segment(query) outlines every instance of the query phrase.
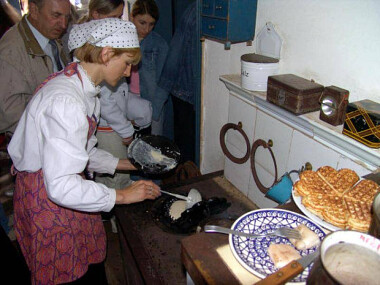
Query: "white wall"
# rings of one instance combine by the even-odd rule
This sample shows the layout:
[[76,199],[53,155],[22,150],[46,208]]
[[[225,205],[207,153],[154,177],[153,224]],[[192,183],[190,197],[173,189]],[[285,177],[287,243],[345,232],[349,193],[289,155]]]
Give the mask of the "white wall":
[[[258,5],[256,27],[256,35],[267,22],[272,22],[283,40],[280,63],[280,73],[293,73],[308,79],[312,79],[325,86],[333,85],[350,90],[350,102],[362,99],[370,99],[380,103],[380,1],[375,0],[259,0]],[[228,120],[228,92],[224,85],[219,79],[220,75],[227,74],[240,73],[240,55],[247,53],[255,52],[254,45],[248,48],[244,43],[238,44],[233,44],[230,50],[224,50],[223,44],[218,43],[207,39],[204,43],[203,58],[204,69],[202,90],[203,106],[203,116],[201,152],[201,173],[207,173],[224,168],[224,157],[220,147],[219,138],[219,132],[221,128]]]

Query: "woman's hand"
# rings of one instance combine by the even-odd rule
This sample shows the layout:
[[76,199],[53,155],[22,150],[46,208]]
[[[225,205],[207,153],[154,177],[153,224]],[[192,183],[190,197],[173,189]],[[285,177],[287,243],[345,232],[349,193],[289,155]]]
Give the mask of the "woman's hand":
[[129,204],[139,202],[148,199],[152,200],[155,199],[161,195],[160,188],[156,184],[151,181],[144,180],[140,180],[133,183],[129,186],[123,189],[116,190],[116,204]]
[[137,170],[137,168],[127,159],[120,159],[117,165],[116,170]]

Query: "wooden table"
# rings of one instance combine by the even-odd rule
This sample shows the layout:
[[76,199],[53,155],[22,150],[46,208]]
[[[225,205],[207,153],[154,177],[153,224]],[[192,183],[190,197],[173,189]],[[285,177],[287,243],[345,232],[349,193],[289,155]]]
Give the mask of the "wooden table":
[[[201,232],[185,238],[181,242],[181,258],[184,265],[191,278],[195,284],[242,284],[242,276],[236,276],[242,274],[248,274],[245,279],[250,281],[252,285],[254,282],[259,280],[259,278],[245,270],[241,265],[236,265],[234,270],[228,263],[238,263],[234,260],[223,260],[220,255],[220,249],[229,244],[228,235],[216,234],[212,234]],[[296,212],[301,213],[295,204],[292,201],[291,203],[277,207]],[[231,253],[228,257],[234,259]],[[240,269],[236,267],[241,267]]]

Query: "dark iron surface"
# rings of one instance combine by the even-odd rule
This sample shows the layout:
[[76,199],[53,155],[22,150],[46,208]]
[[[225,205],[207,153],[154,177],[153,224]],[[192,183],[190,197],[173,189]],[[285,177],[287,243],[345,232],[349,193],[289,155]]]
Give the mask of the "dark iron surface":
[[[169,203],[172,198],[162,196],[156,201],[146,201],[130,205],[116,206],[115,212],[120,228],[120,233],[125,240],[132,255],[133,262],[129,262],[125,259],[125,270],[128,270],[132,263],[137,264],[134,272],[138,271],[146,284],[186,284],[186,273],[181,261],[181,240],[186,237],[193,234],[197,227],[190,226],[186,228],[191,230],[191,232],[181,233],[174,233],[174,230],[160,223],[156,220],[154,211],[158,208],[163,207],[163,203]],[[231,193],[214,181],[213,176],[202,176],[196,179],[191,179],[192,183],[170,188],[171,192],[179,194],[186,195],[192,187],[196,189],[201,193],[203,199],[207,202],[197,206],[201,209],[209,208],[208,211],[215,211],[213,215],[206,212],[205,217],[202,215],[199,226],[209,223],[227,226],[232,224],[238,217],[247,212],[255,209],[251,203],[247,203],[247,198],[243,196]],[[228,207],[219,213],[228,203],[232,204]]]

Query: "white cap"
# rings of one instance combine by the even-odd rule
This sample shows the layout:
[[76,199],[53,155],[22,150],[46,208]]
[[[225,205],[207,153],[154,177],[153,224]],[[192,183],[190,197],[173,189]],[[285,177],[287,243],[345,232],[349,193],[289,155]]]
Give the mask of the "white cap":
[[139,47],[139,42],[136,28],[133,23],[116,18],[104,18],[106,19],[94,20],[81,24],[74,25],[69,35],[68,48],[71,51],[82,46],[87,42],[98,47],[105,47],[107,46],[115,48],[134,48]]

